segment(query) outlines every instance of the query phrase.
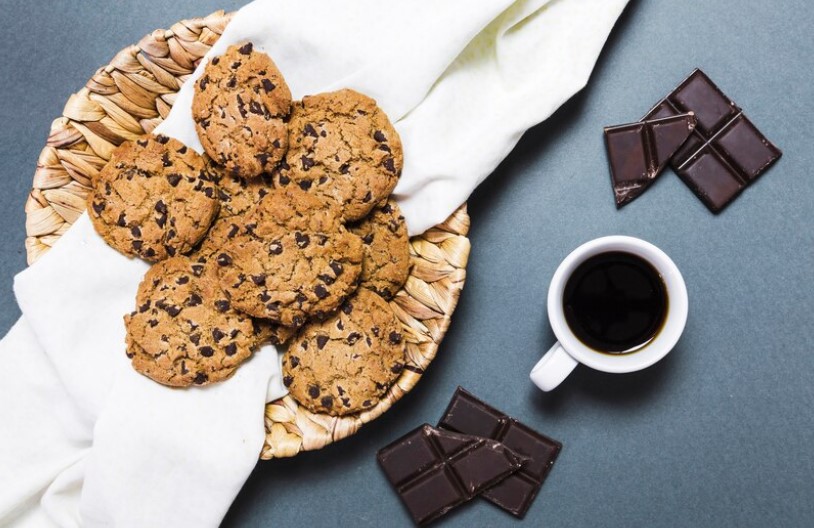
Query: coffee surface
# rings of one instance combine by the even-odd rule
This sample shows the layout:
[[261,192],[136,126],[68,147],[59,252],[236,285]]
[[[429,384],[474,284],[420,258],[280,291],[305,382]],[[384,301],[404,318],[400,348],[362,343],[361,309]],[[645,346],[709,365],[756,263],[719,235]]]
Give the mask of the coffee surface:
[[627,252],[606,252],[589,258],[574,271],[566,284],[563,297],[563,305],[566,321],[573,333],[587,346],[597,351],[618,354],[634,352],[654,338],[659,331],[665,319],[668,307],[666,288],[658,271],[644,259]]

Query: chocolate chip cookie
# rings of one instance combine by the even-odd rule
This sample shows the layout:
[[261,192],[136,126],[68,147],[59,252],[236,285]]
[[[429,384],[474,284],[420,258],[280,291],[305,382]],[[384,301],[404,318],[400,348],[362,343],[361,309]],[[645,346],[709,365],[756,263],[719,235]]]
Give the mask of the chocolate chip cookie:
[[357,289],[363,255],[361,239],[344,229],[335,206],[296,188],[272,190],[246,218],[240,231],[229,240],[215,257],[219,270],[220,284],[229,295],[235,308],[252,316],[264,318],[286,326],[299,327],[311,316],[322,317],[336,309],[348,295]]
[[145,136],[137,140],[125,142],[113,152],[111,159],[92,181],[92,189],[88,197],[88,212],[95,229],[110,246],[127,256],[136,256],[154,262],[173,256],[190,252],[206,233],[218,213],[217,184],[206,159],[176,140],[162,136]]
[[404,366],[406,349],[398,319],[386,301],[368,290],[361,289],[355,296],[345,302],[337,313],[326,321],[308,324],[290,344],[283,360],[284,383],[297,401],[312,412],[341,416],[367,409],[377,404],[400,374]]
[[174,257],[156,264],[148,271],[138,289],[136,310],[125,317],[127,353],[137,371],[162,384],[179,387],[212,383],[228,378],[241,363],[251,356],[253,350],[268,333],[249,317],[235,311],[228,298],[218,286],[213,263],[200,263],[185,257]]
[[305,97],[302,101],[294,104],[289,125],[289,149],[285,163],[275,175],[276,183],[283,185],[295,185],[316,195],[333,200],[340,205],[344,219],[348,221],[359,220],[368,214],[374,206],[387,198],[395,187],[401,172],[403,161],[401,140],[386,115],[371,98],[349,89]]
[[366,218],[359,223],[350,227],[351,231],[362,239],[364,246],[364,256],[360,286],[371,290],[388,300],[392,298],[407,280],[411,266],[410,262],[409,239],[404,218],[395,202],[391,200],[381,207],[376,209]]
[[[188,257],[200,264],[204,264],[210,261],[214,261],[228,241],[235,237],[240,231],[243,225],[242,217],[233,216],[218,219],[202,242]],[[269,342],[274,345],[281,345],[288,341],[294,334],[296,330],[265,320],[259,319],[256,324],[261,330],[261,342]]]
[[287,120],[291,106],[291,94],[282,74],[268,55],[254,50],[251,43],[229,47],[224,55],[212,58],[195,86],[192,112],[198,135],[206,152],[230,174],[247,178],[252,178],[272,169],[284,156],[288,146]]

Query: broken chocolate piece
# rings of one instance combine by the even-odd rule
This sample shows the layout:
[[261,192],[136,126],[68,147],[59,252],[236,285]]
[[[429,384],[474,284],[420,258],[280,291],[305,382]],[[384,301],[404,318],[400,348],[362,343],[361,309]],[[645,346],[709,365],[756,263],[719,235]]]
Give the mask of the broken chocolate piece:
[[454,508],[466,502],[518,470],[526,460],[498,442],[484,438],[440,430],[425,424],[400,438],[378,452],[377,459],[386,476],[400,496],[412,518],[418,525],[424,525],[442,516]]
[[558,456],[562,447],[561,443],[537,432],[515,419],[508,416],[480,400],[459,386],[438,425],[442,428],[466,434],[480,436],[496,440],[518,454],[529,458],[529,462],[523,465],[521,469],[482,493],[482,497],[507,512],[519,518],[523,518],[534,500]]
[[739,194],[782,156],[782,152],[764,136],[744,114],[742,110],[719,89],[701,69],[697,69],[672,92],[649,111],[643,119],[652,119],[670,116],[690,111],[695,113],[698,125],[686,143],[671,159],[671,165],[683,180],[713,213],[718,213],[736,198]]
[[691,113],[604,128],[604,132],[609,160],[611,176],[617,208],[621,207],[642,194],[663,170],[671,158],[691,134],[696,125],[696,117]]

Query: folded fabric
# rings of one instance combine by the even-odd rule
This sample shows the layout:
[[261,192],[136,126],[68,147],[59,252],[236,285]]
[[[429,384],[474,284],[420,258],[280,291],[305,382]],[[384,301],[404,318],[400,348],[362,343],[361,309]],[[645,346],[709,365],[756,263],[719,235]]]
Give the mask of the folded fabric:
[[[125,356],[122,315],[132,309],[135,291],[147,264],[123,257],[103,244],[84,215],[38,263],[19,275],[14,288],[24,316],[0,345],[11,386],[0,386],[0,422],[19,435],[0,434],[0,524],[49,518],[58,525],[102,526],[217,526],[256,462],[264,437],[263,409],[266,399],[280,396],[279,364],[272,346],[260,351],[230,379],[213,387],[178,390],[160,386],[132,371]],[[448,0],[430,3],[371,0],[256,0],[239,11],[209,55],[221,53],[230,43],[250,41],[273,56],[296,97],[350,86],[375,98],[392,119],[404,142],[405,166],[396,193],[413,235],[445,219],[500,162],[527,128],[544,119],[586,83],[600,49],[627,0]],[[201,150],[190,115],[193,82],[187,80],[160,131]],[[71,412],[53,421],[59,399],[70,403]],[[203,63],[189,79],[199,77]],[[42,500],[42,510],[30,508]],[[48,449],[35,449],[47,440]]]

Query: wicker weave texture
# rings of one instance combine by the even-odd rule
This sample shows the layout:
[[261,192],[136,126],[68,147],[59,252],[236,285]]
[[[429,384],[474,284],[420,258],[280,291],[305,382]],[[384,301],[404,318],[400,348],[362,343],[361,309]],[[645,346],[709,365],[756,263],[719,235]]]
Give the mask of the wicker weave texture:
[[[101,170],[116,146],[154,129],[169,113],[180,87],[193,71],[201,58],[219,38],[232,15],[219,11],[206,17],[180,21],[167,30],[157,30],[146,36],[138,44],[120,51],[108,65],[99,69],[80,91],[69,98],[62,115],[53,122],[47,142],[38,159],[31,192],[26,203],[26,247],[29,265],[42,257],[83,212],[91,178]],[[390,303],[403,324],[408,350],[407,364],[402,374],[378,405],[358,415],[340,418],[310,413],[289,397],[267,404],[265,417],[267,436],[260,458],[267,459],[293,456],[302,451],[314,450],[353,434],[364,424],[380,416],[416,384],[436,353],[448,326],[465,280],[465,270],[469,254],[469,218],[464,205],[442,224],[411,240],[412,271],[405,286]]]

